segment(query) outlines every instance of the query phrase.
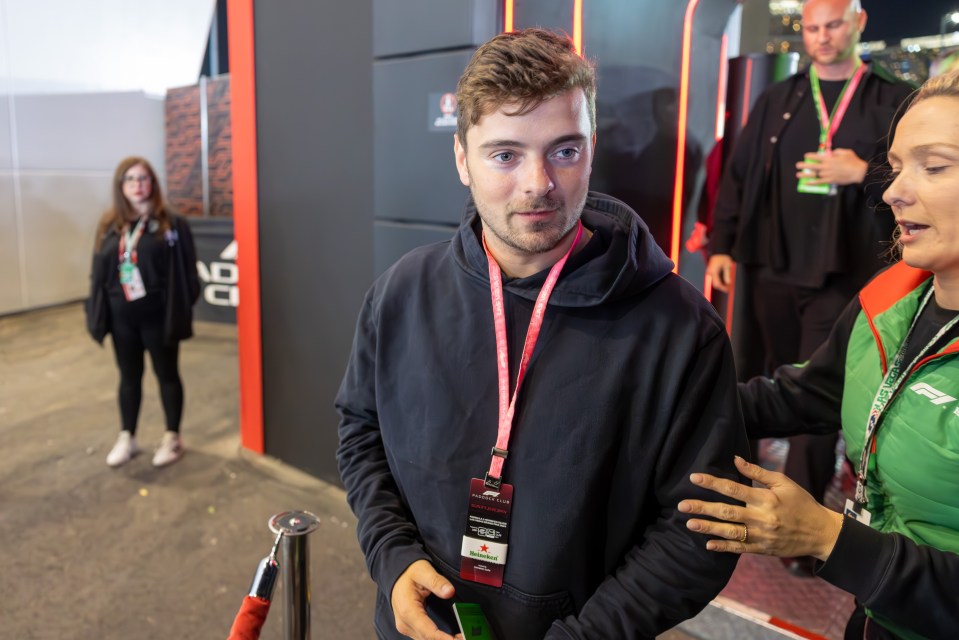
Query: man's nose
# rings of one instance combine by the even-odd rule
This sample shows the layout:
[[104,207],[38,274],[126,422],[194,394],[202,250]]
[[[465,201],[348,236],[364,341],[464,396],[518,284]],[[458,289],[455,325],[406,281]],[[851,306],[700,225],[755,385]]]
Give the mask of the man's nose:
[[529,193],[539,196],[545,195],[555,188],[555,182],[550,174],[549,165],[541,160],[531,160],[527,165],[524,177],[524,190]]

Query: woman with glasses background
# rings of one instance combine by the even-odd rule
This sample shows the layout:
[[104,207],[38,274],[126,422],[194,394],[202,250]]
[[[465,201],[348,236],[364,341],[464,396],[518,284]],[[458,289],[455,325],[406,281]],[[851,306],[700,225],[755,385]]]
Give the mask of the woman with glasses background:
[[90,294],[86,306],[88,331],[99,344],[110,333],[120,377],[118,394],[121,428],[117,441],[105,459],[111,468],[123,465],[140,452],[135,436],[141,401],[145,351],[149,353],[158,382],[166,429],[151,462],[158,467],[173,463],[182,456],[183,448],[179,433],[184,399],[183,387],[178,368],[179,342],[192,336],[192,306],[200,295],[193,240],[188,224],[165,204],[155,172],[147,159],[129,156],[119,163],[113,178],[113,205],[100,220],[94,247]]

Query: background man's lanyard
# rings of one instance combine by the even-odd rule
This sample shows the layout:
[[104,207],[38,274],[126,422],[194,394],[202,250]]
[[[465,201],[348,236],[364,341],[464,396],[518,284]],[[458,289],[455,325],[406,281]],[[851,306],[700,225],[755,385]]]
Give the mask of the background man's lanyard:
[[882,414],[900,389],[919,360],[925,357],[926,353],[955,325],[959,317],[955,317],[943,326],[930,341],[915,357],[908,367],[903,368],[903,360],[911,335],[922,312],[933,294],[934,287],[930,286],[928,291],[923,298],[910,326],[906,337],[884,378],[874,400],[867,423],[864,446],[861,455],[855,494],[856,507],[860,509],[867,504],[866,487],[870,456],[877,448],[876,436]]
[[857,56],[855,73],[846,81],[830,116],[822,95],[818,75],[815,65],[810,66],[810,80],[815,107],[820,126],[819,152],[832,151],[832,140],[840,124],[860,82],[867,68]]
[[563,268],[569,257],[581,238],[583,231],[583,224],[579,221],[576,235],[568,251],[551,269],[537,297],[528,329],[517,374],[515,389],[511,399],[509,392],[509,357],[505,319],[505,310],[501,269],[488,249],[484,235],[483,244],[488,260],[492,304],[497,350],[499,410],[498,433],[485,483],[489,488],[499,489],[502,477],[502,468],[508,453],[507,449],[515,410],[515,403],[530,359],[536,344],[549,298]]
[[139,240],[143,233],[147,216],[141,216],[131,233],[128,224],[121,233],[119,245],[119,260],[121,264],[126,263],[136,264],[137,260],[136,248]]

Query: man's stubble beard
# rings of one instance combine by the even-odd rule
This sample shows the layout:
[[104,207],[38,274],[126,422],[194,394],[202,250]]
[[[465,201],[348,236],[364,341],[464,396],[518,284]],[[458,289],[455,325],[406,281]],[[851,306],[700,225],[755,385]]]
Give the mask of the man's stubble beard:
[[[510,207],[503,221],[504,229],[499,229],[498,224],[491,224],[474,192],[470,186],[471,193],[479,215],[484,224],[484,228],[507,246],[526,255],[535,255],[548,252],[560,244],[576,226],[582,214],[587,196],[586,191],[574,210],[576,214],[567,219],[564,215],[559,221],[547,221],[531,223],[523,233],[512,233],[510,222],[515,216],[515,211],[534,211],[538,210],[565,211],[569,203],[563,200],[558,201],[545,197],[537,198],[519,207]],[[543,235],[543,233],[555,228],[556,234]]]

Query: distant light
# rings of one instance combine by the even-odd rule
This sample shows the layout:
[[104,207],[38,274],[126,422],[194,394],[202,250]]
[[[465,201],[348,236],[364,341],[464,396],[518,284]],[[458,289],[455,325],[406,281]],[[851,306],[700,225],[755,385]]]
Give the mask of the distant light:
[[948,19],[951,23],[955,24],[959,24],[959,11],[955,11],[948,15]]

